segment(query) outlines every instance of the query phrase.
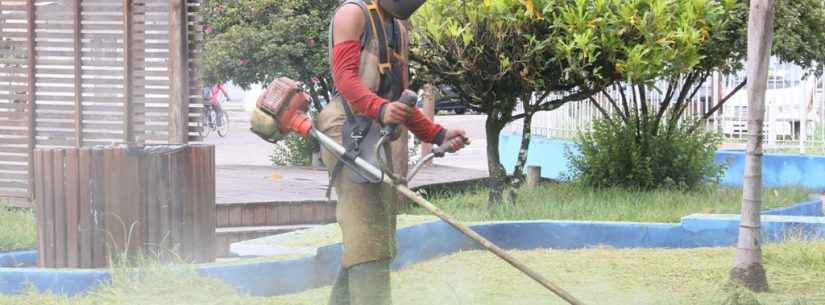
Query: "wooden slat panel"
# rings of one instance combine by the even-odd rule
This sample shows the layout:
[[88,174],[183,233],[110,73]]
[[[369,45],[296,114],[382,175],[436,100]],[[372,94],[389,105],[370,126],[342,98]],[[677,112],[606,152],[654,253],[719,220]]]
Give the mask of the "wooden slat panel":
[[172,236],[172,211],[173,205],[171,193],[175,190],[171,188],[169,171],[172,160],[170,154],[164,154],[158,157],[159,162],[157,170],[158,178],[156,181],[157,185],[157,196],[160,219],[158,223],[161,240],[167,242],[160,245],[162,250],[168,250],[172,249],[172,243],[168,241]]
[[117,151],[124,163],[122,167],[127,174],[123,176],[124,180],[119,191],[122,193],[121,209],[123,209],[126,221],[129,229],[127,237],[129,241],[128,247],[130,256],[138,255],[145,241],[145,237],[144,233],[145,227],[142,216],[145,209],[145,199],[146,195],[143,191],[145,187],[145,171],[141,170],[145,159],[138,155],[128,155],[125,148],[119,148]]
[[38,256],[38,266],[43,267],[47,267],[47,261],[46,257],[48,241],[47,221],[47,215],[46,210],[48,205],[46,188],[48,187],[48,177],[44,168],[44,152],[38,149],[34,154],[35,162],[35,196],[36,204],[37,226]]
[[28,166],[25,164],[14,164],[0,163],[0,170],[7,171],[16,171],[23,172],[27,170]]
[[200,252],[199,243],[204,240],[203,231],[203,221],[201,213],[204,196],[203,192],[194,191],[196,187],[205,185],[203,179],[204,177],[202,169],[201,162],[203,151],[200,147],[190,147],[190,152],[187,157],[187,162],[189,165],[191,172],[190,178],[193,182],[184,190],[192,195],[192,200],[189,202],[191,209],[188,216],[191,221],[190,226],[192,229],[191,241],[187,243],[192,249],[193,254],[192,259],[196,262],[200,262],[202,258],[203,253]]
[[65,150],[53,150],[53,168],[54,198],[55,244],[55,262],[56,266],[63,267],[67,265],[67,226],[66,217],[67,209],[66,205],[67,203],[65,190],[64,171]]
[[[186,187],[183,180],[185,176],[185,167],[182,161],[184,152],[175,152],[170,154],[169,159],[169,171],[167,176],[171,178],[169,182],[171,208],[170,213],[170,218],[171,240],[174,241],[173,247],[179,247],[183,238],[184,212],[184,207],[188,194],[180,189]],[[179,255],[185,255],[184,249]]]
[[67,149],[65,156],[65,198],[66,212],[65,216],[66,220],[66,245],[67,259],[66,266],[70,268],[80,268],[78,225],[79,214],[78,199],[79,178],[78,167],[78,156],[77,149]]
[[[11,180],[26,181],[28,177],[29,176],[25,173],[21,172],[16,173],[10,172],[0,172],[0,179],[7,180]],[[20,182],[23,183],[25,182]]]
[[6,139],[2,139],[0,146],[0,153],[27,153],[29,150],[25,147],[17,147],[7,146]]
[[140,169],[146,173],[146,183],[142,192],[147,195],[146,206],[143,212],[144,213],[146,241],[146,252],[151,253],[156,252],[161,241],[160,226],[160,196],[163,186],[158,184],[160,178],[160,156],[149,156],[145,166]]
[[[28,26],[26,30],[26,48],[27,52],[26,61],[27,89],[26,87],[27,101],[27,106],[26,113],[28,114],[27,121],[27,129],[29,133],[28,138],[27,145],[29,160],[34,160],[33,152],[36,145],[35,138],[35,124],[36,116],[34,106],[37,101],[35,95],[36,90],[35,81],[35,67],[36,63],[35,52],[35,13],[34,0],[30,0],[26,2],[26,23]],[[28,166],[29,181],[33,181],[34,173],[34,167],[31,161]],[[31,193],[33,187],[30,183],[28,192]]]
[[104,209],[105,229],[109,238],[106,243],[106,247],[113,259],[120,259],[125,250],[121,246],[125,244],[128,227],[126,216],[117,208],[122,204],[119,189],[123,186],[122,182],[125,175],[123,175],[124,171],[121,166],[123,163],[122,154],[118,154],[114,148],[108,147],[104,149],[104,168],[105,194]]
[[106,197],[106,188],[104,184],[106,175],[106,170],[104,169],[105,161],[105,154],[103,149],[97,148],[91,150],[90,168],[91,180],[91,204],[92,216],[91,220],[93,224],[92,230],[92,267],[105,267],[109,254],[105,246],[106,234],[105,235],[106,221],[106,216],[104,218]]
[[44,227],[45,244],[44,267],[54,266],[56,261],[55,252],[55,206],[54,202],[55,198],[54,181],[53,151],[43,151],[43,156],[42,160],[44,193],[45,193],[44,200],[44,219],[43,223]]
[[92,158],[90,148],[83,148],[79,150],[78,161],[78,225],[80,268],[93,268],[92,262],[93,258],[92,248],[94,225],[92,220],[93,214],[92,204],[93,186],[91,180],[91,166]]
[[0,140],[4,144],[27,144],[30,140],[26,137],[15,138],[13,137],[1,137]]
[[[19,147],[5,148],[6,144],[25,144],[32,152],[35,145],[75,146],[116,140],[115,135],[128,136],[129,122],[126,118],[133,119],[135,134],[152,141],[166,142],[170,139],[169,104],[171,94],[169,62],[171,51],[180,50],[170,43],[170,7],[169,2],[133,0],[70,0],[58,1],[36,0],[35,1],[2,2],[3,17],[6,22],[0,32],[9,39],[1,43],[16,46],[12,51],[0,51],[4,56],[11,55],[16,57],[2,62],[20,66],[2,69],[0,79],[14,82],[13,93],[0,93],[0,135],[18,136],[0,138],[0,152],[9,149],[17,152],[26,151]],[[188,79],[198,80],[197,60],[192,59],[200,53],[200,17],[194,16],[199,9],[199,2],[185,1],[186,5],[180,20],[180,30],[185,33],[177,45],[189,49],[179,60]],[[189,89],[182,93],[184,103],[178,113],[190,110],[189,104],[199,103],[199,82],[187,82]],[[182,131],[184,143],[194,135],[192,127],[185,123],[193,119],[185,115]],[[109,122],[124,124],[114,133],[93,132],[94,128],[110,129]],[[94,107],[97,101],[110,104],[87,115],[87,107]],[[90,133],[100,136],[85,144],[83,137]],[[2,103],[3,100],[32,101],[15,105]],[[12,116],[1,109],[18,110],[22,115]],[[27,124],[28,129],[8,129],[17,124]],[[147,116],[148,113],[167,116],[160,120]],[[133,115],[123,115],[124,110],[112,110],[118,108],[130,109]],[[21,111],[36,104],[37,111]],[[15,156],[10,160],[23,161],[23,156]],[[123,99],[132,99],[135,103],[123,104]],[[0,155],[0,162],[10,158]],[[33,171],[32,164],[28,164],[30,175]],[[155,93],[162,97],[145,97]],[[93,128],[91,132],[84,132],[83,128]],[[122,69],[131,63],[132,69]],[[28,140],[24,130],[30,130]],[[34,134],[40,136],[35,142]],[[122,48],[131,44],[132,48]],[[29,116],[36,119],[23,119]]]
[[205,167],[209,169],[207,173],[207,179],[208,183],[205,191],[207,195],[207,200],[208,212],[205,217],[209,222],[205,230],[208,234],[208,238],[204,245],[211,247],[209,251],[210,254],[205,261],[213,261],[216,257],[217,254],[212,246],[216,244],[216,229],[217,225],[216,216],[217,216],[216,209],[216,170],[215,166],[216,158],[215,146],[208,146],[208,158]]
[[197,202],[198,195],[191,191],[196,183],[194,174],[196,170],[191,162],[191,156],[193,152],[191,147],[186,147],[186,153],[179,156],[179,161],[182,166],[183,177],[182,182],[183,188],[177,190],[185,194],[185,200],[183,205],[182,226],[183,233],[181,239],[182,246],[184,250],[183,255],[187,260],[191,260],[196,257],[197,253],[193,253],[195,233],[195,209]]

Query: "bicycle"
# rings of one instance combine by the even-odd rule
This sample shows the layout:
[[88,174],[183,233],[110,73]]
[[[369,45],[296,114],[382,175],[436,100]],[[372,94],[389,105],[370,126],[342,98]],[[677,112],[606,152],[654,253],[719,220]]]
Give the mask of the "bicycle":
[[[202,138],[208,137],[211,132],[216,132],[219,137],[225,137],[229,131],[229,117],[226,110],[221,110],[221,117],[217,118],[217,112],[215,107],[204,107],[199,124],[199,133]],[[216,124],[218,118],[220,122]]]

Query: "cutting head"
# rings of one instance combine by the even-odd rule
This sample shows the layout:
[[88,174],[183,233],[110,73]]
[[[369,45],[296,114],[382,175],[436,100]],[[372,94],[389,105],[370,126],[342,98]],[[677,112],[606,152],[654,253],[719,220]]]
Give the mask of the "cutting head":
[[252,131],[270,142],[275,142],[280,140],[290,133],[294,133],[304,136],[308,136],[312,126],[312,122],[307,113],[309,106],[310,97],[304,91],[296,81],[284,77],[274,80],[263,94],[257,99],[257,109],[252,118]]

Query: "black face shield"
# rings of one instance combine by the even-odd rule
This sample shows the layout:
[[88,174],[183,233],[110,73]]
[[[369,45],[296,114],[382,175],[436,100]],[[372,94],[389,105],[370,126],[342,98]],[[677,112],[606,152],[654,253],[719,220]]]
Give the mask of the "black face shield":
[[416,10],[426,2],[426,0],[378,0],[379,5],[386,11],[395,17],[399,19],[404,20],[408,19]]

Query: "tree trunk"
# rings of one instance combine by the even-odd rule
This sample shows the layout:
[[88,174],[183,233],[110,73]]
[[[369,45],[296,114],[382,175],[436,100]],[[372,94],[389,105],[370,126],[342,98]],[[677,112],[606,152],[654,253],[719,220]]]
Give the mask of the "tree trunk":
[[525,180],[524,168],[526,164],[531,138],[531,132],[532,119],[534,114],[530,109],[525,109],[524,125],[522,131],[522,139],[518,157],[514,168],[513,179],[510,186],[512,187],[510,190],[509,199],[512,204],[517,204],[517,189],[522,185]]
[[499,145],[499,136],[504,126],[496,110],[488,114],[485,126],[487,142],[488,167],[490,192],[488,202],[488,208],[492,208],[493,206],[501,203],[503,199],[503,192],[506,181],[506,172],[500,160]]
[[769,67],[770,51],[772,46],[774,10],[775,0],[752,0],[750,6],[748,32],[748,50],[747,63],[749,107],[748,132],[748,148],[746,158],[741,215],[741,221],[734,265],[730,273],[731,281],[757,292],[768,291],[768,286],[766,274],[762,264],[761,237],[761,221],[760,217],[762,186],[762,158],[763,126],[765,111],[764,105]]
[[513,175],[513,181],[512,185],[516,187],[520,186],[524,180],[524,171],[528,155],[529,148],[531,139],[531,126],[533,115],[533,113],[527,113],[524,119],[524,125],[522,131],[522,139],[518,157],[514,170]]

